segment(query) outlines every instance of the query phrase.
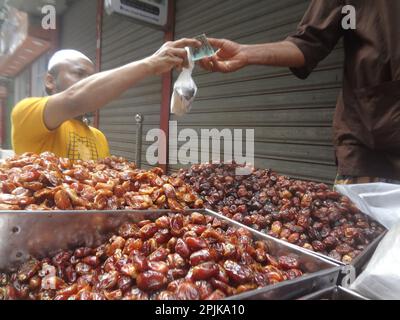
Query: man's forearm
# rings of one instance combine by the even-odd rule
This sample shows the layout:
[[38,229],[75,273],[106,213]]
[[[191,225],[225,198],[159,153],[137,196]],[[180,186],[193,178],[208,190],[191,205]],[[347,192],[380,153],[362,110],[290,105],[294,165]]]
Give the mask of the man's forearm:
[[53,130],[57,128],[65,121],[97,110],[119,96],[125,91],[132,87],[141,80],[150,75],[155,74],[148,57],[146,59],[131,63],[115,69],[98,73],[80,81],[66,90],[50,97],[45,108],[43,118],[45,125],[49,130]]
[[141,80],[153,74],[153,71],[151,66],[146,59],[137,61],[112,70],[102,72],[91,76],[79,82],[64,92],[64,94],[70,101],[70,116],[74,117],[97,110],[119,96],[124,92],[135,85]]
[[247,57],[249,65],[266,65],[270,66],[293,67],[302,67],[305,63],[305,59],[303,54],[301,50],[294,44],[288,41],[281,41],[283,42],[272,43],[253,45],[244,45],[243,49]]

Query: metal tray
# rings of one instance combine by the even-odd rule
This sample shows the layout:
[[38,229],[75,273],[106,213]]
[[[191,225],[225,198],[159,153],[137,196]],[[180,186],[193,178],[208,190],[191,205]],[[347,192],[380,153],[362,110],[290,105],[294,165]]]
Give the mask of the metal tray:
[[[386,235],[387,231],[385,231],[375,239],[355,258],[353,260],[350,265],[354,267],[357,274],[358,275],[367,262],[370,260],[380,242],[383,238]],[[313,252],[317,255],[325,258],[331,261],[340,265],[347,266],[349,265],[347,264],[346,264],[341,261],[332,258],[328,256],[321,253],[315,252]]]
[[[153,211],[29,211],[0,212],[0,270],[9,270],[20,264],[31,256],[39,258],[54,254],[61,249],[71,249],[80,246],[98,246],[123,223],[128,221],[135,222],[143,220],[154,220],[160,216],[174,211],[168,210],[157,210]],[[227,221],[229,225],[246,229],[252,232],[255,239],[264,240],[267,244],[272,255],[288,255],[298,258],[303,269],[307,274],[297,279],[291,280],[240,294],[227,298],[232,300],[253,299],[293,299],[329,287],[336,286],[341,268],[338,264],[332,262],[309,251],[265,235],[209,210],[188,210],[187,213],[197,211]]]
[[371,300],[355,292],[340,286],[334,286],[336,287],[327,288],[311,294],[300,298],[297,300]]
[[279,242],[283,245],[304,251],[311,255],[313,255],[322,259],[330,261],[335,264],[341,266],[341,271],[338,280],[337,284],[345,287],[349,287],[355,280],[357,276],[361,273],[368,262],[374,253],[377,247],[388,231],[386,230],[369,244],[364,251],[353,260],[351,264],[346,264],[341,261],[332,258],[328,256],[318,252],[312,251],[276,238],[246,226],[245,225],[235,221],[227,218],[221,215],[225,220],[229,220],[233,223],[240,227],[244,227],[250,230],[254,233],[261,235],[265,238]]
[[[346,264],[339,260],[334,259],[328,256],[321,253],[306,249],[301,247],[273,237],[264,233],[251,228],[252,227],[247,227],[248,229],[253,231],[259,234],[261,234],[270,239],[274,239],[288,246],[298,248],[309,253],[319,257],[330,261],[338,265],[345,267],[350,267],[347,269],[354,269],[354,273],[358,276],[362,271],[363,268],[370,259],[374,253],[381,240],[383,239],[387,232],[386,228],[371,218],[368,218],[372,221],[382,226],[386,230],[375,239],[353,260],[351,264]],[[242,227],[246,227],[245,225],[235,221],[231,220],[237,224],[237,225]],[[351,282],[355,280],[354,278]],[[225,217],[226,220],[229,220]]]
[[220,214],[220,215],[238,226],[246,228],[254,233],[261,235],[265,238],[277,241],[284,245],[294,248],[296,248],[318,257],[332,262],[342,267],[338,279],[337,284],[347,288],[355,281],[356,277],[362,273],[363,269],[369,261],[376,249],[379,244],[386,234],[387,232],[386,228],[381,225],[380,223],[369,217],[370,220],[378,224],[383,227],[385,231],[375,239],[353,260],[351,264],[346,264],[339,260],[334,259],[328,256],[321,253],[309,250],[301,247],[273,237],[266,234],[260,231],[253,229],[231,219],[229,219]]

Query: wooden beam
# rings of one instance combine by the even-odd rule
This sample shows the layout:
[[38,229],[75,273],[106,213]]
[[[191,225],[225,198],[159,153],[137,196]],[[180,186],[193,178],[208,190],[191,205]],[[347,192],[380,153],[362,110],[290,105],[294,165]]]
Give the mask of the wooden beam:
[[[170,103],[172,88],[172,71],[167,73],[162,76],[162,99],[160,113],[160,128],[165,134],[165,141],[159,141],[159,160],[160,166],[166,174],[168,172],[169,154],[169,131],[170,109]],[[164,35],[164,42],[173,41],[175,36],[175,1],[171,0],[168,3],[168,23],[167,28]]]
[[[104,1],[102,0],[97,0],[97,5],[96,26],[96,72],[100,72],[101,70],[102,46],[102,33],[103,29],[102,26],[103,22],[104,6]],[[99,128],[100,116],[100,111],[96,109],[94,117],[94,127]]]
[[15,50],[13,54],[5,57],[4,59],[0,60],[0,76],[13,77],[17,75],[39,57],[46,52],[51,48],[51,41],[45,40],[31,36],[27,36],[27,37],[19,47]]

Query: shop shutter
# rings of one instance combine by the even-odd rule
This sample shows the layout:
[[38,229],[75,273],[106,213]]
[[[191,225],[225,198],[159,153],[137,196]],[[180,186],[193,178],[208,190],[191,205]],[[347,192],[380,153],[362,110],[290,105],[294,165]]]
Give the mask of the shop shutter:
[[[153,142],[146,142],[145,138],[148,131],[160,127],[161,83],[161,77],[150,77],[140,82],[118,99],[112,102],[100,112],[100,128],[107,138],[109,142],[112,154],[122,156],[132,160],[136,160],[136,134],[137,126],[135,120],[135,115],[140,114],[144,117],[142,143],[142,167],[147,168],[149,165],[146,161],[146,149]],[[163,43],[164,32],[145,25],[140,24],[133,20],[117,14],[109,15],[105,14],[103,22],[102,55],[102,70],[108,70],[146,57],[156,52]]]
[[78,50],[85,54],[94,61],[96,56],[96,26],[97,4],[97,0],[82,0],[73,2],[65,13],[62,18],[61,41],[61,49],[73,49]]
[[[332,142],[332,119],[338,93],[341,87],[343,54],[341,44],[333,52],[306,81],[296,79],[287,68],[275,68],[259,66],[248,67],[238,72],[229,74],[211,74],[196,67],[194,79],[199,88],[198,95],[190,113],[181,118],[171,117],[178,121],[179,129],[192,128],[198,132],[202,129],[218,128],[255,129],[255,166],[263,168],[270,168],[282,174],[305,179],[332,183],[336,172],[334,153]],[[259,43],[283,40],[288,35],[294,31],[307,8],[309,1],[295,0],[210,0],[206,1],[186,0],[178,0],[176,16],[176,38],[189,37],[204,33],[210,36],[230,39],[245,44]],[[172,170],[178,170],[182,165],[171,165]]]

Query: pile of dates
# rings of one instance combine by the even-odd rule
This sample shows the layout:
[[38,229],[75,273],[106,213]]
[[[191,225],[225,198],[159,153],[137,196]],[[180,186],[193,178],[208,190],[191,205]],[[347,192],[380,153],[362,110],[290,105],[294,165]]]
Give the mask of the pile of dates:
[[220,299],[258,288],[299,277],[303,275],[299,261],[291,256],[271,256],[266,243],[262,241],[255,241],[247,229],[230,227],[223,221],[213,217],[194,212],[188,215],[177,213],[161,216],[153,222],[148,220],[137,223],[125,223],[118,229],[118,234],[111,237],[108,242],[96,248],[79,248],[74,251],[62,251],[52,257],[40,261],[33,259],[27,262],[12,274],[0,274],[0,299],[65,300],[120,300],[189,300]]
[[9,159],[0,165],[0,210],[107,210],[130,209],[136,210],[149,209],[171,209],[175,211],[182,211],[189,208],[202,208],[203,202],[182,179],[166,176],[160,168],[155,168],[149,171],[136,169],[135,165],[122,158],[113,157],[98,161],[78,161],[72,162],[68,159],[59,158],[49,152],[38,155],[27,153]]
[[[181,169],[177,176],[192,186],[194,190],[205,200],[205,207],[217,211],[230,218],[267,234],[307,249],[327,255],[344,263],[349,263],[367,247],[370,242],[384,232],[384,228],[361,213],[349,199],[332,190],[326,184],[296,180],[276,174],[270,170],[259,170],[234,164],[202,164],[194,165],[188,170]],[[248,171],[246,175],[236,175],[238,171]]]

